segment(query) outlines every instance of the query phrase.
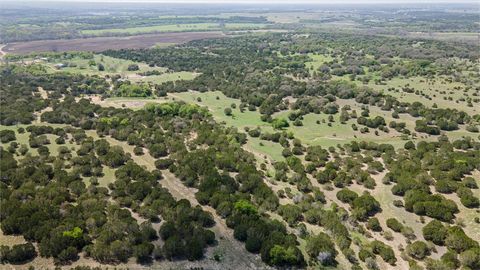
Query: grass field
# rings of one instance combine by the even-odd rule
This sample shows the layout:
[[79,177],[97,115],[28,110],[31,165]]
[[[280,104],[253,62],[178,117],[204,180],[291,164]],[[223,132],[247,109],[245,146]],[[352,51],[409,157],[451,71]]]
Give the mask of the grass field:
[[255,23],[228,23],[223,26],[219,24],[215,23],[196,23],[194,24],[179,24],[161,25],[140,27],[122,28],[103,29],[91,30],[82,30],[81,33],[85,35],[92,35],[97,36],[104,35],[109,33],[120,34],[135,34],[157,32],[173,32],[192,31],[219,30],[223,29],[230,30],[251,29],[255,29],[264,28],[267,24]]
[[[199,105],[208,107],[209,110],[214,118],[219,122],[224,122],[228,126],[234,126],[241,130],[242,130],[246,127],[252,127],[250,128],[260,127],[266,131],[273,131],[270,124],[261,121],[259,112],[245,110],[242,114],[239,109],[240,101],[237,99],[229,98],[219,91],[214,91],[210,92],[192,92],[172,93],[168,96],[190,103],[194,103]],[[225,116],[224,109],[231,106],[231,104],[236,104],[236,108],[232,110],[232,116]],[[198,101],[197,98],[201,98],[201,101]]]
[[179,71],[181,72],[177,72],[165,73],[160,75],[144,76],[130,76],[132,75],[127,76],[127,78],[134,82],[152,82],[150,83],[160,84],[168,81],[185,80],[193,80],[193,79],[200,74],[186,71]]
[[[95,53],[93,59],[87,59],[79,57],[75,57],[67,60],[61,59],[52,59],[47,62],[41,62],[48,67],[48,72],[61,72],[76,73],[88,75],[97,75],[101,76],[112,75],[120,75],[124,78],[138,83],[149,82],[156,84],[160,84],[168,81],[183,80],[191,80],[200,74],[186,71],[174,72],[166,72],[168,69],[161,67],[151,67],[145,63],[131,61],[107,56]],[[155,70],[165,73],[159,75],[145,76],[137,74],[144,72]],[[128,66],[133,64],[137,64],[140,70],[132,71],[128,71]],[[59,69],[54,66],[60,63],[68,64],[68,66]],[[99,71],[98,67],[101,63],[105,69],[104,71]],[[95,65],[90,65],[91,60],[95,61]]]
[[[164,72],[167,68],[155,67],[149,67],[147,64],[133,61],[116,58],[111,57],[99,54],[94,54],[93,59],[85,59],[80,57],[75,57],[71,59],[65,60],[52,60],[45,64],[50,67],[52,72],[63,71],[73,73],[77,73],[93,75],[104,75],[119,74],[124,76],[127,75],[133,75],[139,72],[149,71],[154,70],[158,70]],[[138,71],[128,71],[128,66],[132,64],[136,64],[140,67]],[[55,64],[63,63],[76,66],[71,66],[58,69],[55,68]],[[98,68],[99,63],[103,65],[105,69],[104,71],[99,71]],[[96,65],[90,65],[89,62],[93,60]]]
[[[38,156],[38,152],[37,149],[33,149],[29,147],[29,137],[30,133],[26,131],[22,134],[18,133],[17,129],[21,127],[25,128],[31,125],[27,125],[7,126],[0,125],[0,130],[11,130],[15,131],[16,141],[19,144],[25,144],[29,149],[28,153],[34,156]],[[67,139],[64,144],[56,144],[55,140],[58,136],[51,134],[45,134],[45,135],[51,143],[46,145],[49,150],[51,156],[58,156],[58,148],[61,146],[65,146],[71,150],[73,149],[72,154],[75,155],[74,151],[78,146],[74,143],[70,143]],[[63,127],[66,125],[58,125],[45,123],[41,123],[40,125],[56,127]],[[0,145],[6,149],[10,143],[1,143]],[[18,160],[22,158],[22,156],[17,156]]]
[[[462,90],[466,88],[466,85],[460,82],[452,82],[446,81],[444,77],[438,77],[434,80],[427,80],[421,77],[413,77],[411,78],[395,78],[386,82],[386,85],[376,85],[371,81],[368,86],[369,86],[376,90],[383,91],[387,94],[397,97],[400,101],[411,102],[419,101],[427,106],[432,106],[435,102],[439,108],[460,108],[467,113],[476,114],[480,113],[480,109],[478,105],[472,107],[468,107],[465,101],[456,102],[461,98],[471,97],[475,90],[471,89],[466,92]],[[412,93],[403,92],[401,88],[408,85],[411,88],[418,90],[429,96],[431,99]],[[392,87],[398,91],[387,90]],[[440,93],[444,91],[446,92],[444,94]],[[449,100],[450,97],[453,100]],[[356,82],[360,84],[357,80]]]
[[321,54],[317,54],[309,53],[308,56],[313,60],[309,62],[305,62],[306,67],[310,70],[311,74],[314,71],[318,70],[318,68],[324,64],[324,63],[332,61],[334,58],[329,55]]

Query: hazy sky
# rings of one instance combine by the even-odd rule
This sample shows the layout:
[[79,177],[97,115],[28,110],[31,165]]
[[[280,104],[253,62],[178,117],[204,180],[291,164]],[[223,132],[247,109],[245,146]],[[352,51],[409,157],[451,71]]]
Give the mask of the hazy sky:
[[[40,2],[51,1],[67,3],[70,2],[113,2],[111,3],[119,2],[117,3],[126,2],[149,2],[153,3],[157,2],[170,3],[236,3],[261,4],[306,4],[346,4],[359,3],[357,4],[365,3],[369,4],[384,3],[439,3],[437,2],[446,3],[479,3],[479,0],[22,0],[18,2]],[[4,0],[0,0],[0,2],[5,1]],[[6,0],[7,1],[14,1],[12,0]]]

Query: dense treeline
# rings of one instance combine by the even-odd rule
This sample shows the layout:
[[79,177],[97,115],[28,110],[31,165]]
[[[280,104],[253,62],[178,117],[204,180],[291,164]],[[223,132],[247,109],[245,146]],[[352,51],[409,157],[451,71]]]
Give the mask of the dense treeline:
[[[214,244],[216,236],[206,228],[215,224],[211,216],[199,208],[193,208],[188,201],[176,201],[168,191],[160,186],[162,175],[159,171],[149,172],[132,162],[122,149],[116,146],[110,146],[106,140],[95,140],[87,137],[80,137],[75,157],[63,155],[37,158],[27,154],[22,162],[17,162],[12,154],[2,149],[1,155],[2,185],[2,231],[6,234],[22,234],[27,240],[39,243],[40,256],[53,257],[58,264],[65,264],[78,259],[78,253],[82,251],[99,262],[108,263],[126,262],[133,255],[140,263],[150,261],[155,249],[155,258],[162,259],[186,258],[190,260],[202,259],[206,246]],[[32,259],[37,254],[29,245],[2,249],[2,262],[18,263]],[[104,187],[93,185],[87,187],[81,177],[102,177],[102,165],[117,168],[115,175],[116,180],[110,185],[111,193]],[[54,133],[59,136],[66,136],[75,130],[33,126],[26,129],[33,135]],[[139,224],[130,211],[137,212],[151,221]],[[157,233],[152,227],[151,222],[159,222],[161,218],[164,222]],[[151,242],[160,236],[164,241],[163,246],[155,246]],[[110,195],[119,205],[109,202]],[[66,171],[67,164],[72,167],[72,171]]]
[[[158,13],[154,13],[143,10],[141,12],[129,11],[128,13],[116,11],[114,15],[89,14],[73,12],[69,11],[66,16],[64,8],[58,11],[50,8],[48,13],[41,9],[33,9],[30,7],[26,13],[17,15],[18,11],[22,13],[26,10],[13,9],[5,8],[6,12],[1,16],[8,17],[13,17],[13,19],[6,20],[2,20],[3,30],[0,37],[4,42],[8,43],[22,41],[83,38],[97,35],[92,35],[81,32],[84,30],[93,30],[144,27],[164,25],[197,24],[208,23],[218,25],[214,30],[219,30],[228,23],[249,24],[260,24],[271,23],[263,16],[256,17],[239,15],[226,17],[220,16],[182,16],[178,17],[174,16],[158,16]],[[114,31],[110,32],[106,32],[98,35],[104,36],[124,36],[129,33],[123,33],[119,34]],[[20,20],[24,23],[21,24],[15,23]],[[192,27],[191,31],[199,31]]]

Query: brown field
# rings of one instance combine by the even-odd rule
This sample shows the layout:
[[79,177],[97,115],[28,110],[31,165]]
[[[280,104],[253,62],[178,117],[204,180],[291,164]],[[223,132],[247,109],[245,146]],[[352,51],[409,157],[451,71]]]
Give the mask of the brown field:
[[222,37],[225,35],[221,32],[217,31],[211,31],[207,32],[181,32],[171,33],[149,34],[124,37],[102,37],[64,40],[44,40],[24,42],[19,42],[7,44],[3,49],[4,53],[25,54],[36,52],[89,51],[97,52],[109,49],[121,49],[130,48],[134,49],[151,47],[162,43],[173,44],[182,43],[198,39]]

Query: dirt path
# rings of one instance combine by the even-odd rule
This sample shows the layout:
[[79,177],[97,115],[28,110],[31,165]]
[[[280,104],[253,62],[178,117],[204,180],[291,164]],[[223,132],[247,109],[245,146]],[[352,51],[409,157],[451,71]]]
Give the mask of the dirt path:
[[[54,110],[51,108],[53,107],[47,107],[43,109],[34,113],[34,114],[36,118],[34,122],[34,123],[38,124],[42,124],[41,121],[41,115],[45,112]],[[43,89],[42,87],[38,87],[38,90],[43,100],[44,99],[48,99],[48,92]]]
[[0,45],[0,60],[2,60],[6,54],[3,50],[3,48],[7,45]]
[[[217,215],[215,209],[209,206],[205,206],[199,204],[195,197],[196,189],[187,187],[174,175],[167,170],[163,170],[162,173],[164,177],[160,182],[162,186],[168,190],[177,200],[186,199],[194,206],[200,205],[202,209],[203,210],[212,214],[215,224],[212,228],[217,237],[218,245],[207,252],[207,257],[212,257],[214,252],[218,251],[223,254],[223,261],[219,263],[214,261],[209,261],[206,266],[204,260],[196,263],[191,262],[193,267],[198,266],[207,267],[209,269],[237,269],[236,267],[243,269],[271,269],[262,262],[260,256],[249,253],[245,250],[244,245],[233,237],[233,231],[227,227],[226,222]],[[125,142],[119,141],[106,135],[104,138],[111,144],[121,146],[125,152],[130,153],[133,160],[138,164],[150,170],[155,169],[154,163],[155,159],[146,150],[144,155],[140,156],[133,155],[133,150],[134,146],[129,145]],[[95,131],[91,130],[86,132],[88,136],[99,138]]]

